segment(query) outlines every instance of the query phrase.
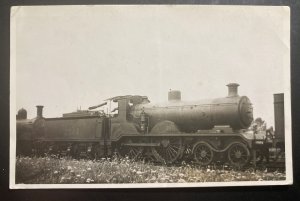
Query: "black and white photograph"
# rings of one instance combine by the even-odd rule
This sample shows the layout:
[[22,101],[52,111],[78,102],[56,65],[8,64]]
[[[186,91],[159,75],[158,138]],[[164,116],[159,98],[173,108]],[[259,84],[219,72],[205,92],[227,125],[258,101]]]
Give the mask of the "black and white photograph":
[[286,6],[239,6],[193,5],[68,5],[62,6],[15,6],[11,8],[10,57],[10,189],[69,188],[146,188],[287,185],[293,184],[292,157],[290,62],[290,8]]

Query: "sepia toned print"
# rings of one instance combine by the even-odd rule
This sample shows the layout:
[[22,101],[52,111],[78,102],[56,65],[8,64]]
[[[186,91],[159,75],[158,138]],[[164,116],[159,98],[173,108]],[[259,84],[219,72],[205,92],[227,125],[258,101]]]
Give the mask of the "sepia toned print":
[[39,7],[14,7],[11,12],[12,20],[11,101],[11,169],[10,182],[11,188],[104,188],[183,187],[292,184],[289,66],[289,9],[285,7],[216,6],[43,6]]

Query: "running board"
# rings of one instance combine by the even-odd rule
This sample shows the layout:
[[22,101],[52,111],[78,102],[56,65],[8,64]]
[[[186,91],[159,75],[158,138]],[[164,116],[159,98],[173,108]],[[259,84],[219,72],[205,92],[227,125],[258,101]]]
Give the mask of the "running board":
[[160,143],[123,143],[120,145],[125,146],[140,147],[156,147],[160,146]]

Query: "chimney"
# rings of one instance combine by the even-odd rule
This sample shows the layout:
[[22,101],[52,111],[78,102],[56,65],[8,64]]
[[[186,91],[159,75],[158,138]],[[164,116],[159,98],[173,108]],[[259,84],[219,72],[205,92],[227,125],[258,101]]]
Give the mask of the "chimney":
[[274,94],[274,114],[275,120],[274,118],[275,128],[275,138],[278,139],[284,139],[285,134],[285,130],[284,107],[284,94],[282,93],[278,94]]
[[235,83],[230,83],[227,85],[225,86],[228,86],[228,97],[232,97],[239,96],[238,93],[238,88],[239,84]]
[[35,106],[37,107],[37,116],[38,118],[42,118],[43,116],[43,107],[45,106],[39,105]]

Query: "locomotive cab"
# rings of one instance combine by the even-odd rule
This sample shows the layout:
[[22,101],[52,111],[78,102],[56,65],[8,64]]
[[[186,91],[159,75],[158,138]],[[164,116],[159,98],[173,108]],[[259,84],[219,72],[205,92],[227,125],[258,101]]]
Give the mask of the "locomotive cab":
[[134,121],[134,117],[132,116],[131,112],[136,105],[146,104],[150,102],[147,97],[148,96],[129,95],[125,95],[127,96],[119,96],[108,99],[110,101],[116,102],[117,104],[117,109],[118,113],[112,117],[110,121],[111,124],[110,129],[111,127],[110,133],[111,139],[116,141],[120,139],[122,136],[127,135],[140,135],[141,133],[141,126],[138,120],[138,122]]

